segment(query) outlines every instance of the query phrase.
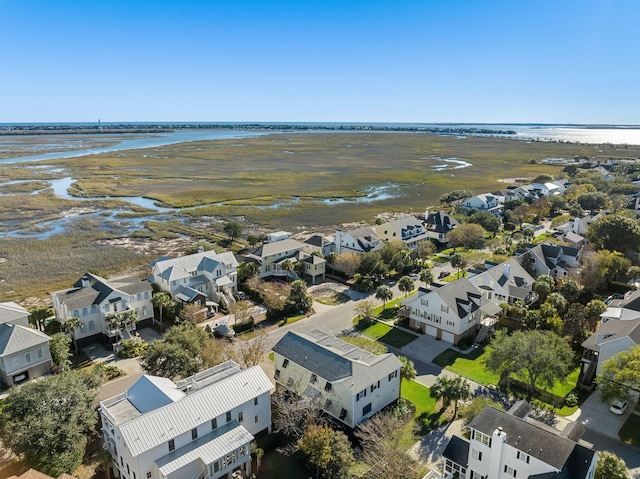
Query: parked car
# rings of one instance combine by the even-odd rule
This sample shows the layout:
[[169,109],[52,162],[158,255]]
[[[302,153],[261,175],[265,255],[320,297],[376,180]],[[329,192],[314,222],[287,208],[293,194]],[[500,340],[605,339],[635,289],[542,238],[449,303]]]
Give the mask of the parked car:
[[415,273],[411,273],[410,275],[409,273],[409,277],[415,281],[417,281],[419,279],[419,275]]
[[443,271],[439,273],[438,278],[441,279],[450,275],[451,273],[448,271]]
[[626,401],[617,400],[612,403],[610,410],[611,412],[618,415],[622,415],[626,410],[628,406],[628,402]]

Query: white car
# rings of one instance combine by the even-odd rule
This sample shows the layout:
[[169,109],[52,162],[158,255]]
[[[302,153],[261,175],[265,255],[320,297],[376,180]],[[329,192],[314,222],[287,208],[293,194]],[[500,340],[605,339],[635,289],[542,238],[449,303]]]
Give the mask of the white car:
[[610,410],[611,412],[618,415],[622,415],[626,410],[628,406],[628,402],[626,401],[617,400],[612,403]]

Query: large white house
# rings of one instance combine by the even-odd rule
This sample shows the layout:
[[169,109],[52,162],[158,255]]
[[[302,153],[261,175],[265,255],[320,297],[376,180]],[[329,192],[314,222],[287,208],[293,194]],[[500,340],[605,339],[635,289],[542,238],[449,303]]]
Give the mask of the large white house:
[[550,427],[536,422],[528,418],[529,405],[523,401],[515,404],[508,413],[489,406],[482,410],[470,423],[470,439],[465,439],[454,435],[443,452],[445,460],[443,472],[445,478],[474,479],[497,479],[530,478],[551,479],[556,478],[593,479],[599,456],[589,445],[580,441],[583,430],[581,425],[573,422],[562,431],[555,431]]
[[387,222],[375,226],[374,229],[377,235],[382,241],[387,242],[391,240],[396,240],[400,241],[409,249],[414,249],[419,241],[428,240],[429,236],[422,222],[413,216],[409,215]]
[[271,427],[270,391],[273,385],[259,366],[243,370],[232,360],[175,383],[165,378],[144,375],[124,393],[101,402],[99,408],[105,449],[111,456],[116,477],[128,479],[230,479],[235,471],[240,471],[243,478],[251,475],[250,444],[256,435],[269,432]]
[[162,290],[170,294],[175,300],[185,303],[192,303],[205,308],[207,300],[226,306],[233,303],[233,293],[237,292],[237,270],[238,262],[232,252],[215,253],[214,251],[202,251],[197,253],[176,258],[159,260],[152,264],[152,282]]
[[466,200],[461,206],[463,208],[468,212],[472,210],[485,211],[500,217],[504,210],[504,197],[499,196],[489,193],[484,193],[472,197]]
[[52,363],[49,345],[51,338],[38,330],[29,327],[28,322],[29,313],[26,309],[14,302],[2,302],[0,306],[0,380],[5,386],[9,387],[51,372],[52,368]]
[[[129,339],[137,328],[150,326],[153,318],[152,288],[150,283],[133,276],[107,280],[91,273],[86,273],[69,289],[51,293],[52,301],[57,318],[63,323],[72,316],[80,319],[81,327],[73,332],[78,348],[97,342],[114,346],[124,339]],[[137,322],[129,320],[132,311],[137,313]]]
[[312,402],[323,411],[352,428],[394,401],[398,399],[400,390],[400,370],[402,365],[396,356],[390,353],[379,355],[373,354],[317,329],[307,333],[300,333],[289,331],[274,347],[275,379],[277,384]]
[[340,229],[336,230],[334,242],[335,244],[335,252],[339,254],[351,252],[362,254],[382,249],[383,243],[373,228],[369,226],[366,226],[348,231],[344,231]]
[[580,254],[580,249],[578,248],[547,243],[536,245],[527,250],[523,255],[529,255],[532,267],[535,271],[535,277],[542,275],[548,275],[557,279],[566,277],[571,270],[579,266]]

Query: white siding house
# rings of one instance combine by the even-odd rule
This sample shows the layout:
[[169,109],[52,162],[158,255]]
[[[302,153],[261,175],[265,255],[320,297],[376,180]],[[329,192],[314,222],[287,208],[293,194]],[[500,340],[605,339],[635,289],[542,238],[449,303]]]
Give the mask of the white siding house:
[[400,388],[400,362],[394,354],[375,355],[316,329],[306,334],[289,331],[274,347],[275,379],[278,385],[295,393],[299,396],[314,402],[320,409],[351,428],[357,425],[389,404],[398,399]]
[[271,427],[270,392],[272,384],[259,366],[243,370],[234,362],[230,361],[173,384],[169,379],[144,375],[124,393],[101,402],[99,410],[101,418],[104,444],[113,461],[112,466],[117,477],[129,479],[207,479],[230,478],[234,471],[239,471],[247,478],[251,473],[250,444],[256,434],[269,432]]

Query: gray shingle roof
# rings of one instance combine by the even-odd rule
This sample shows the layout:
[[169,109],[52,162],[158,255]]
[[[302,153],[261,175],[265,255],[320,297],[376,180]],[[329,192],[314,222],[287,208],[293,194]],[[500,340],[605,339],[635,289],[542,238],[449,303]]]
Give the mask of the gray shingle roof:
[[0,324],[0,356],[5,356],[26,350],[49,342],[51,338],[47,335],[34,329],[18,325],[10,324]]
[[443,211],[437,211],[439,212],[430,213],[426,219],[425,223],[430,226],[431,229],[436,232],[445,234],[453,229],[459,225],[458,221],[454,218],[448,214]]
[[599,350],[599,345],[603,343],[616,340],[624,337],[628,337],[637,344],[640,344],[640,318],[629,320],[610,320],[603,324],[590,336],[581,344],[585,348]]
[[466,467],[468,462],[470,443],[466,440],[455,435],[452,436],[443,453],[443,457],[452,461],[459,465]]
[[4,302],[0,303],[0,323],[12,322],[16,320],[24,317],[29,316],[29,312],[23,307],[14,302],[10,301],[11,302]]

